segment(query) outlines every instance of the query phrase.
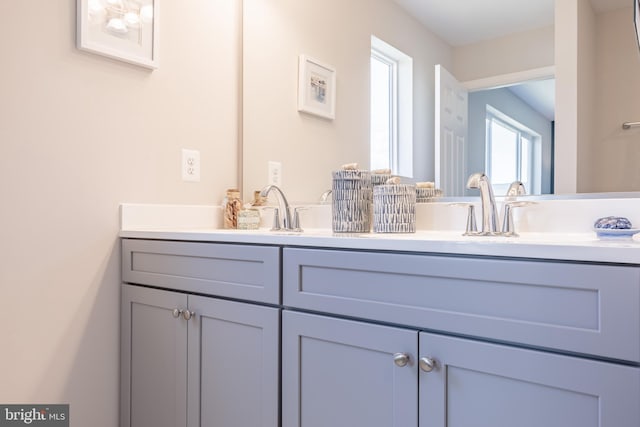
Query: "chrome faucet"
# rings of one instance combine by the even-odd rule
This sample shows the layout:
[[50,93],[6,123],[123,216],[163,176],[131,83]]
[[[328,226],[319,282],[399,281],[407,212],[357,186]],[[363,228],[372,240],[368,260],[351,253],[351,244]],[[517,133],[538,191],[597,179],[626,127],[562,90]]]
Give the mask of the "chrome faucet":
[[331,201],[332,193],[332,189],[329,189],[322,193],[321,197],[320,198],[320,202],[321,204],[330,203]]
[[510,185],[507,191],[506,196],[509,198],[514,198],[518,196],[525,195],[526,195],[526,190],[524,184],[520,181],[515,181],[510,184]]
[[273,190],[276,192],[278,200],[279,206],[279,210],[281,213],[283,220],[283,229],[288,230],[293,230],[291,218],[290,207],[288,202],[282,190],[278,186],[274,185],[268,185],[261,190],[260,195],[262,197],[268,197],[269,193]]
[[514,181],[510,185],[507,191],[502,217],[502,221],[503,221],[501,234],[507,237],[519,236],[518,235],[515,230],[515,224],[513,216],[513,210],[516,208],[528,206],[535,204],[533,201],[517,201],[517,196],[522,196],[526,195],[526,189],[522,182],[518,181]]
[[479,189],[480,191],[482,212],[482,226],[480,234],[483,235],[493,235],[498,233],[498,218],[495,199],[489,177],[483,173],[474,173],[469,178],[467,182],[467,189]]

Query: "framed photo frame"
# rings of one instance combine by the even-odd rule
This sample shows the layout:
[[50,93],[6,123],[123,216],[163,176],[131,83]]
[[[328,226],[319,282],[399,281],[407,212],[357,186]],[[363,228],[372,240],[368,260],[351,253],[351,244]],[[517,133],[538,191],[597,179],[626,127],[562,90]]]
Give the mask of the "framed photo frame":
[[77,0],[77,33],[76,42],[79,49],[144,67],[152,69],[158,68],[159,0]]
[[324,118],[331,119],[335,119],[336,79],[336,70],[332,67],[307,56],[308,55],[299,55],[299,62],[298,101],[298,111],[316,115]]

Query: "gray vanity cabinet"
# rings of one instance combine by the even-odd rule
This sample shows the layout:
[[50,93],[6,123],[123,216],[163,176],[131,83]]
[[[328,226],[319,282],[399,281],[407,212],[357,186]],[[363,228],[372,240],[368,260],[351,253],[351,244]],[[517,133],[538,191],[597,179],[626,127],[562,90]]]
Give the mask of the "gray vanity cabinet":
[[[315,315],[285,311],[283,318],[283,427],[349,426],[358,425],[418,427],[638,427],[640,423],[640,370],[638,366],[640,285],[639,267],[410,254],[285,248],[283,266],[283,304],[290,310],[313,311]],[[404,368],[394,364],[398,353],[409,357]],[[406,325],[390,327],[383,324]]]
[[187,427],[231,426],[279,427],[279,397],[280,311],[276,308],[197,296],[189,296],[189,310],[195,313],[189,324],[188,336]]
[[[124,240],[123,278],[134,283],[122,285],[121,322],[121,427],[193,427],[226,426],[279,427],[280,309],[276,306],[224,299],[190,293],[189,286],[192,281],[200,291],[209,283],[226,295],[234,295],[233,289],[224,289],[224,285],[242,288],[242,269],[236,269],[239,263],[250,264],[246,274],[251,280],[239,294],[264,295],[255,271],[261,270],[276,271],[276,277],[266,277],[263,282],[279,281],[279,247],[246,248],[244,262],[239,256],[242,248],[237,246],[225,253],[227,245],[195,244],[197,249],[205,249],[199,259],[188,243]],[[214,255],[213,268],[208,268],[205,261]],[[160,262],[146,262],[157,256]],[[137,269],[140,274],[132,275],[131,268]],[[137,285],[136,280],[144,281],[145,286]],[[193,264],[199,265],[198,269],[189,269]]]
[[318,315],[284,311],[283,320],[283,427],[361,426],[478,427],[568,427],[637,427],[640,416],[640,373],[638,368],[539,351],[406,329]]
[[640,418],[640,266],[392,252],[123,239],[121,427],[279,427],[281,417],[283,427],[534,427],[639,427]]
[[437,255],[295,248],[285,248],[283,252],[283,302],[285,306],[348,317],[354,317],[498,341],[640,363],[640,267],[614,265],[480,257],[442,256]]
[[122,273],[124,282],[140,284],[182,291],[263,303],[280,304],[280,247],[269,246],[169,241],[137,239],[124,239],[122,243]]
[[173,316],[173,310],[180,307],[187,307],[187,295],[177,293],[126,285],[122,285],[121,350],[121,427],[168,427],[185,426],[187,417],[187,322]]
[[282,386],[282,427],[341,427],[364,426],[368,427],[417,426],[418,419],[417,396],[418,390],[416,357],[418,336],[416,331],[290,311],[283,311]]
[[640,419],[640,373],[638,368],[568,356],[428,333],[420,333],[420,356],[435,361],[435,367],[429,373],[419,369],[419,397],[420,427],[541,427],[638,427]]

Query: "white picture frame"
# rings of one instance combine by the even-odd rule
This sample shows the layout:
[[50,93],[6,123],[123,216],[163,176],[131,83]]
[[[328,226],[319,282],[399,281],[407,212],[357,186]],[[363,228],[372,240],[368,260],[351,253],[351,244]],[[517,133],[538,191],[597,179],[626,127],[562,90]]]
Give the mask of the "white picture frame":
[[298,104],[298,111],[316,115],[324,118],[331,119],[335,119],[336,93],[336,72],[335,68],[314,59],[306,55],[299,55]]
[[77,0],[77,30],[76,41],[78,49],[90,52],[151,69],[158,68],[159,24],[159,6],[160,0]]

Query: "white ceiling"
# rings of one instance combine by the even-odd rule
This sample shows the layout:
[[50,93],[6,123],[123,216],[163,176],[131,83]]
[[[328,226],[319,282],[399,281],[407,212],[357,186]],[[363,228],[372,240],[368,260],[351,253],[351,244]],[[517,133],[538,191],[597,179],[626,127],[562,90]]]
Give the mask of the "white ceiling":
[[527,82],[507,87],[510,91],[523,100],[542,115],[549,121],[555,120],[555,79],[542,80]]
[[[553,25],[555,0],[394,0],[418,19],[428,28],[452,46],[461,46],[484,40],[492,39],[514,33]],[[591,0],[594,10],[600,12],[633,5],[633,0]]]

